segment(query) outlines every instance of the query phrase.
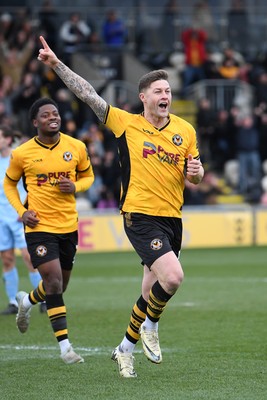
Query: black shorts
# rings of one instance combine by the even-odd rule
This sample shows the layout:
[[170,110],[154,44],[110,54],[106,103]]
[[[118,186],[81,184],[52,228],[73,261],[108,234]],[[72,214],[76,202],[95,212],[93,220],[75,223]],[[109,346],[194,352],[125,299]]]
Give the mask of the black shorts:
[[171,251],[173,251],[178,258],[181,249],[182,237],[182,221],[180,218],[152,216],[138,213],[123,213],[124,224],[124,228],[127,236],[135,250],[142,260],[142,264],[146,265],[150,268],[154,261],[163,255]]
[[70,233],[64,234],[59,234],[43,232],[31,232],[25,234],[27,245],[28,250],[31,257],[31,260],[34,268],[36,268],[40,265],[55,259],[59,258],[62,269],[71,270],[73,266],[75,255],[77,250],[78,240],[78,230]]

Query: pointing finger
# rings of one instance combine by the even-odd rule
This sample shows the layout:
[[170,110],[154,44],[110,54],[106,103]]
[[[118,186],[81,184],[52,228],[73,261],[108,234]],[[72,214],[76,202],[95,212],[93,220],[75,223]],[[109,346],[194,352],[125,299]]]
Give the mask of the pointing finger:
[[40,36],[40,40],[45,50],[49,50],[49,47],[46,41],[43,36]]

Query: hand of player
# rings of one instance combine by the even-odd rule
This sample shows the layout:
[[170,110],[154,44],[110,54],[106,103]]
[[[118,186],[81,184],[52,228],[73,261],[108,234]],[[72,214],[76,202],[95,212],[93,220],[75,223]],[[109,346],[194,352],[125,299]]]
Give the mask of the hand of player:
[[202,163],[198,160],[194,159],[192,155],[190,154],[189,154],[187,162],[187,174],[191,176],[195,176],[199,174]]
[[74,193],[75,191],[75,186],[73,182],[69,179],[61,175],[59,178],[59,188],[62,193]]
[[38,217],[37,216],[36,212],[32,210],[28,210],[22,215],[22,219],[25,225],[26,225],[31,228],[34,228],[39,222],[40,221]]
[[39,50],[38,60],[43,62],[46,66],[47,65],[52,68],[56,66],[60,61],[57,57],[55,53],[51,50],[43,36],[40,36],[40,40],[43,46],[44,47]]

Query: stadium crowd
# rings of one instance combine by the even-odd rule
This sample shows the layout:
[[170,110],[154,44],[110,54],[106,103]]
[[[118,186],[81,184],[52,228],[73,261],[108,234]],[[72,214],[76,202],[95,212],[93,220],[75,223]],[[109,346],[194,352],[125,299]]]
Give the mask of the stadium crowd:
[[[206,172],[204,180],[197,189],[188,184],[185,191],[185,204],[216,204],[219,197],[231,193],[240,195],[243,201],[266,204],[266,193],[261,183],[264,175],[264,163],[267,159],[267,56],[263,55],[251,59],[246,52],[246,42],[249,31],[240,32],[240,26],[245,27],[246,12],[243,1],[233,1],[233,10],[228,13],[229,23],[228,35],[222,48],[220,62],[215,61],[213,50],[217,44],[216,27],[207,1],[197,1],[192,10],[191,25],[183,31],[179,39],[184,55],[184,65],[178,76],[182,83],[178,94],[178,98],[186,98],[187,89],[194,82],[204,79],[214,79],[246,82],[252,86],[255,94],[252,108],[245,111],[234,105],[229,109],[214,110],[209,98],[203,98],[197,103],[196,124],[200,149]],[[109,10],[101,32],[97,32],[93,24],[83,20],[78,12],[71,14],[60,27],[57,23],[57,10],[52,5],[51,1],[44,1],[37,17],[26,8],[16,9],[16,13],[6,10],[0,14],[0,124],[9,125],[22,132],[24,142],[35,134],[28,117],[28,111],[32,103],[41,96],[51,97],[58,103],[62,120],[61,131],[86,142],[95,172],[95,182],[85,195],[89,206],[95,209],[114,208],[118,206],[120,187],[120,177],[117,150],[114,136],[107,128],[100,125],[94,116],[86,112],[83,104],[67,89],[52,70],[48,69],[37,60],[40,34],[46,37],[51,47],[57,49],[58,44],[57,37],[63,44],[60,54],[65,63],[71,63],[71,55],[78,49],[77,43],[96,45],[100,43],[117,48],[123,45],[127,40],[127,29],[114,10]],[[153,69],[170,67],[169,58],[161,56],[160,52],[147,60],[144,55],[144,45],[146,32],[141,30],[136,38],[136,56]],[[175,1],[167,1],[163,18],[164,34],[173,39],[172,20],[180,12]],[[225,177],[225,167],[228,161],[237,160],[239,168],[238,182],[230,182]],[[136,105],[124,104],[134,112]]]

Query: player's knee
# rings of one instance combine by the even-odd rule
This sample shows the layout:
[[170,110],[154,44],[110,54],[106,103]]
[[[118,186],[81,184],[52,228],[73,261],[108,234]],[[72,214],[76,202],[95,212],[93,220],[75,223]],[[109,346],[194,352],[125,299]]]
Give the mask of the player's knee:
[[168,290],[171,293],[175,293],[177,289],[178,289],[182,282],[184,277],[184,274],[182,270],[181,270],[174,272],[169,275],[168,278],[167,282]]
[[15,258],[11,255],[7,255],[3,257],[2,258],[3,270],[4,272],[8,272],[12,270],[14,268],[15,262]]

